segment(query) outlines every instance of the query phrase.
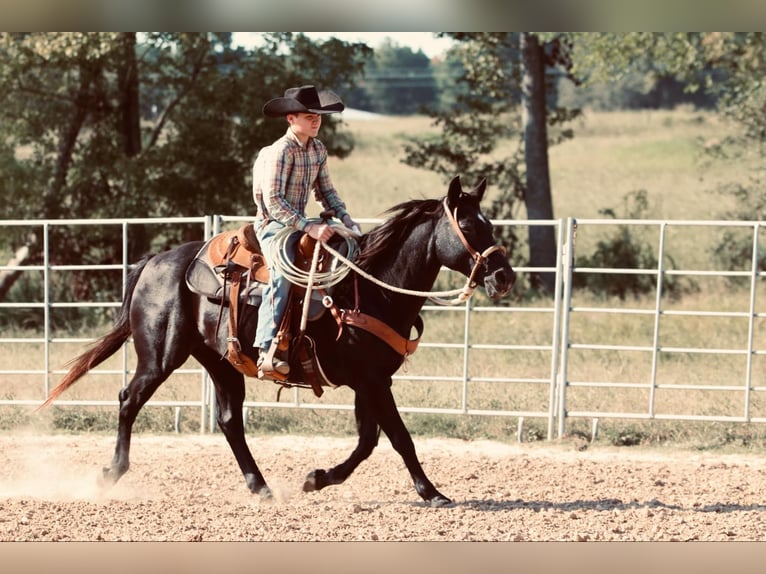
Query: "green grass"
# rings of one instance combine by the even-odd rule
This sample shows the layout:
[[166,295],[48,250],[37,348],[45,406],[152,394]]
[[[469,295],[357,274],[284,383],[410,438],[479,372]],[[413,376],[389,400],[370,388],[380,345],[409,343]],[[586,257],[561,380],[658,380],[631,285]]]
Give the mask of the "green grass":
[[[701,146],[733,129],[712,115],[685,109],[673,111],[588,113],[576,129],[576,138],[552,149],[550,155],[555,217],[601,218],[600,209],[611,208],[621,217],[626,193],[646,189],[650,207],[641,217],[661,219],[719,219],[735,205],[715,191],[724,182],[742,181],[753,166],[747,163],[715,164],[702,162]],[[356,153],[344,160],[331,159],[331,176],[355,217],[376,217],[396,203],[414,198],[440,197],[447,186],[437,175],[403,165],[402,145],[407,138],[434,130],[427,117],[349,122],[357,141]],[[662,354],[658,367],[658,381],[670,388],[657,390],[657,412],[703,415],[741,415],[743,392],[708,393],[671,388],[685,384],[742,386],[744,358],[736,355]],[[760,424],[608,419],[600,420],[597,444],[669,446],[702,449],[753,450],[766,447],[766,428]],[[463,405],[462,384],[438,378],[462,376],[463,364],[460,350],[421,347],[393,386],[400,406],[460,409]],[[353,414],[347,410],[269,408],[249,409],[247,423],[248,433],[355,434]],[[545,312],[495,314],[476,312],[471,315],[470,341],[475,344],[551,345],[552,315]],[[746,342],[747,322],[741,318],[662,317],[662,346],[742,348]],[[404,413],[404,419],[413,434],[472,439],[516,440],[517,417]],[[112,432],[116,427],[116,407],[54,407],[40,417],[26,407],[0,407],[0,430],[30,425],[87,432]],[[651,377],[646,353],[572,349],[570,353],[570,381],[621,381],[643,385]],[[653,317],[573,313],[571,331],[573,342],[630,345],[652,345]],[[548,379],[551,369],[551,352],[544,350],[472,351],[468,373],[472,377]],[[471,381],[467,408],[515,411],[546,411],[549,403],[548,385]],[[665,310],[747,310],[747,293],[720,279],[695,278],[697,288],[676,301],[662,302]],[[648,388],[621,390],[572,386],[568,389],[569,409],[646,413],[649,396]],[[719,232],[694,228],[669,228],[665,243],[680,269],[715,268],[710,251],[719,239]],[[463,312],[428,312],[424,341],[460,343],[463,336]],[[96,373],[71,388],[66,398],[115,400],[121,377]],[[5,345],[0,352],[0,368],[42,368],[42,345]],[[41,398],[42,375],[1,376],[0,395],[4,398]],[[158,400],[200,400],[199,375],[177,374],[157,392]],[[175,424],[175,408],[155,407],[143,411],[136,428],[171,432]],[[608,300],[577,291],[573,305],[582,307],[615,306],[652,309],[654,295],[634,300]],[[307,391],[298,392],[304,403],[353,405],[353,393],[347,389],[328,390],[320,400]],[[615,232],[613,227],[585,228],[578,230],[577,253],[588,253],[597,242]],[[251,380],[247,386],[247,401],[275,402],[277,385]],[[58,369],[83,349],[81,344],[56,344],[51,357],[51,368]],[[540,440],[547,435],[547,420],[527,417],[521,430],[526,441]],[[180,422],[182,432],[198,432],[200,423],[199,408],[182,407]],[[569,419],[569,435],[591,437],[592,419]],[[655,247],[659,239],[654,226],[631,228],[637,238]],[[762,387],[766,358],[754,357],[753,384]],[[766,321],[756,321],[756,348],[766,349]],[[753,415],[766,416],[766,401],[756,396]],[[514,302],[517,306],[538,307],[550,304],[546,301]],[[283,391],[282,403],[293,401],[295,391]],[[119,368],[123,360],[118,355],[105,367]],[[421,374],[434,380],[406,380]],[[759,289],[757,301],[763,301],[766,291]],[[19,329],[15,336],[34,336]]]

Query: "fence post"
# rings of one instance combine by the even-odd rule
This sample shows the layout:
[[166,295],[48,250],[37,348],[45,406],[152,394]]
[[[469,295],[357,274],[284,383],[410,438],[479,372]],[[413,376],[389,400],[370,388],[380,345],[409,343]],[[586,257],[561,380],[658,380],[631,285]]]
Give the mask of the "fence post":
[[552,440],[554,436],[554,430],[556,415],[557,381],[561,343],[562,291],[564,276],[562,267],[569,240],[565,240],[563,224],[564,220],[559,218],[557,226],[557,241],[556,274],[554,298],[554,319],[552,333],[551,367],[550,382],[547,439]]
[[557,379],[558,395],[557,415],[558,419],[558,437],[561,438],[566,433],[566,397],[569,338],[569,332],[572,289],[572,277],[574,265],[575,242],[577,221],[571,217],[567,218],[566,241],[562,249],[563,253],[562,277],[563,283],[563,295],[561,305],[563,316],[561,322],[561,354],[559,371]]
[[43,257],[44,263],[43,278],[44,300],[44,369],[45,373],[44,387],[45,397],[49,395],[51,387],[51,367],[50,363],[51,343],[51,291],[50,286],[51,280],[50,259],[49,255],[50,251],[50,241],[49,235],[50,227],[48,221],[43,224]]
[[751,415],[752,367],[754,352],[754,335],[756,312],[756,292],[758,283],[759,269],[759,263],[758,259],[759,249],[758,240],[761,223],[754,223],[751,269],[751,279],[749,309],[748,328],[748,349],[745,380],[745,410],[744,415],[746,420],[750,423]]
[[[206,383],[203,387],[204,391],[203,394],[205,402],[203,409],[207,410],[208,416],[208,431],[215,434],[217,427],[217,405],[215,389],[209,374],[203,369],[203,378]],[[223,223],[223,217],[219,215],[206,216],[205,223],[205,240],[209,239],[221,232]]]
[[660,226],[660,232],[658,250],[658,265],[656,287],[655,314],[654,312],[655,322],[653,330],[653,340],[651,372],[649,403],[649,414],[650,418],[654,418],[655,414],[655,407],[657,383],[657,373],[659,361],[660,337],[660,322],[662,315],[663,282],[665,272],[664,261],[666,230],[666,223],[662,222]]
[[467,413],[468,409],[468,391],[469,369],[470,332],[470,324],[471,306],[472,298],[468,298],[465,304],[464,338],[463,343],[463,354],[462,387],[462,409],[463,413]]
[[[124,302],[127,286],[127,278],[129,274],[129,251],[128,228],[128,221],[122,222],[122,263],[123,267],[122,272],[122,299]],[[122,388],[128,386],[128,373],[129,369],[128,362],[128,347],[127,342],[121,348],[122,360]]]

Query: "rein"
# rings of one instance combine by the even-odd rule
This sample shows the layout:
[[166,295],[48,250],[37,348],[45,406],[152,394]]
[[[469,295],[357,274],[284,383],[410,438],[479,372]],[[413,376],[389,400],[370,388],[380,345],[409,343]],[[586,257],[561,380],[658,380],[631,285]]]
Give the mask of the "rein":
[[[471,298],[477,286],[475,278],[480,265],[493,253],[497,251],[506,252],[504,247],[496,244],[489,247],[480,253],[471,246],[460,228],[457,219],[457,208],[455,208],[454,213],[450,212],[445,198],[443,204],[446,215],[461,242],[475,261],[473,268],[465,286],[461,288],[441,292],[411,290],[394,286],[382,281],[363,270],[353,262],[323,242],[322,243],[323,248],[349,268],[371,282],[383,288],[396,293],[428,298],[432,302],[442,305],[456,305],[464,303]],[[451,300],[446,300],[441,297],[456,296]]]
[[[494,244],[480,253],[470,245],[458,223],[456,206],[454,212],[450,212],[445,197],[443,205],[447,218],[456,234],[465,248],[475,261],[465,286],[459,289],[438,292],[413,290],[397,287],[384,282],[366,272],[348,258],[329,246],[326,242],[319,242],[322,248],[344,264],[345,269],[340,271],[336,269],[329,281],[333,285],[339,281],[338,276],[352,270],[357,274],[354,278],[355,286],[355,308],[351,310],[338,310],[329,296],[325,297],[324,304],[331,309],[341,329],[343,324],[351,325],[370,332],[385,342],[395,351],[405,359],[416,350],[423,331],[422,318],[418,315],[415,325],[417,337],[413,339],[405,338],[384,322],[359,310],[359,300],[357,282],[359,275],[377,285],[392,292],[426,298],[435,303],[443,305],[455,305],[464,303],[471,298],[477,286],[476,275],[479,269],[492,253],[499,251],[505,254],[506,250],[502,245]],[[287,277],[290,282],[308,288],[307,292],[313,288],[322,289],[314,285],[315,261],[307,282],[303,276],[300,281],[293,281],[293,277]],[[349,233],[340,225],[335,227],[335,231],[349,239]],[[305,330],[305,320],[308,306],[304,304],[301,330]],[[320,249],[316,245],[314,253],[315,259]],[[454,296],[450,301],[440,298]]]

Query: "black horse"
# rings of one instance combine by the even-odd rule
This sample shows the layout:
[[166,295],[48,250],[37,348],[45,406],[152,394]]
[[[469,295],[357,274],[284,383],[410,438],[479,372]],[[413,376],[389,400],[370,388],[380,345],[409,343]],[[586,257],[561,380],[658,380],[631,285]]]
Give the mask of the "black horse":
[[[242,412],[245,393],[245,377],[221,356],[226,352],[226,334],[219,331],[219,305],[190,291],[184,280],[186,270],[203,243],[192,242],[143,259],[129,275],[125,297],[115,327],[75,360],[65,378],[50,394],[43,406],[49,404],[84,374],[117,351],[132,334],[137,356],[136,372],[129,385],[119,392],[119,427],[112,465],[103,469],[104,483],[113,485],[128,469],[132,427],[139,411],[171,373],[193,355],[208,372],[214,384],[217,402],[217,422],[232,450],[250,490],[266,498],[272,495],[246,443]],[[401,289],[397,293],[351,272],[337,285],[332,297],[340,308],[351,309],[358,303],[362,311],[383,321],[404,337],[408,337],[427,298],[400,292],[404,290],[426,292],[432,289],[442,265],[469,276],[495,300],[509,293],[516,276],[502,250],[496,247],[491,223],[481,212],[480,203],[486,188],[486,181],[465,193],[457,176],[450,184],[447,196],[441,200],[414,200],[392,207],[392,217],[361,238],[357,265],[376,279]],[[380,430],[384,431],[409,470],[417,493],[432,506],[442,506],[452,501],[437,490],[421,467],[410,435],[399,415],[392,392],[392,376],[401,365],[404,357],[369,331],[345,324],[338,338],[339,327],[329,312],[308,324],[306,333],[315,341],[316,351],[328,379],[338,385],[347,385],[355,391],[355,417],[360,440],[347,460],[328,470],[315,469],[306,478],[303,491],[312,491],[343,482],[376,447]],[[253,341],[258,313],[245,313],[239,328],[242,341]]]

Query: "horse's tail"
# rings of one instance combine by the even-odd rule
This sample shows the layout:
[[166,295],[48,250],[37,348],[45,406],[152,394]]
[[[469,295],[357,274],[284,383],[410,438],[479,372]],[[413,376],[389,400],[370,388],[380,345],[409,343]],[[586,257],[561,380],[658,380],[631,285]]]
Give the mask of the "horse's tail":
[[112,330],[94,343],[92,348],[88,350],[68,363],[71,367],[63,379],[50,393],[46,400],[35,410],[40,410],[53,402],[67,389],[91,370],[119,350],[131,334],[129,315],[130,307],[133,295],[139,276],[153,255],[146,255],[128,275],[125,294],[116,323]]

